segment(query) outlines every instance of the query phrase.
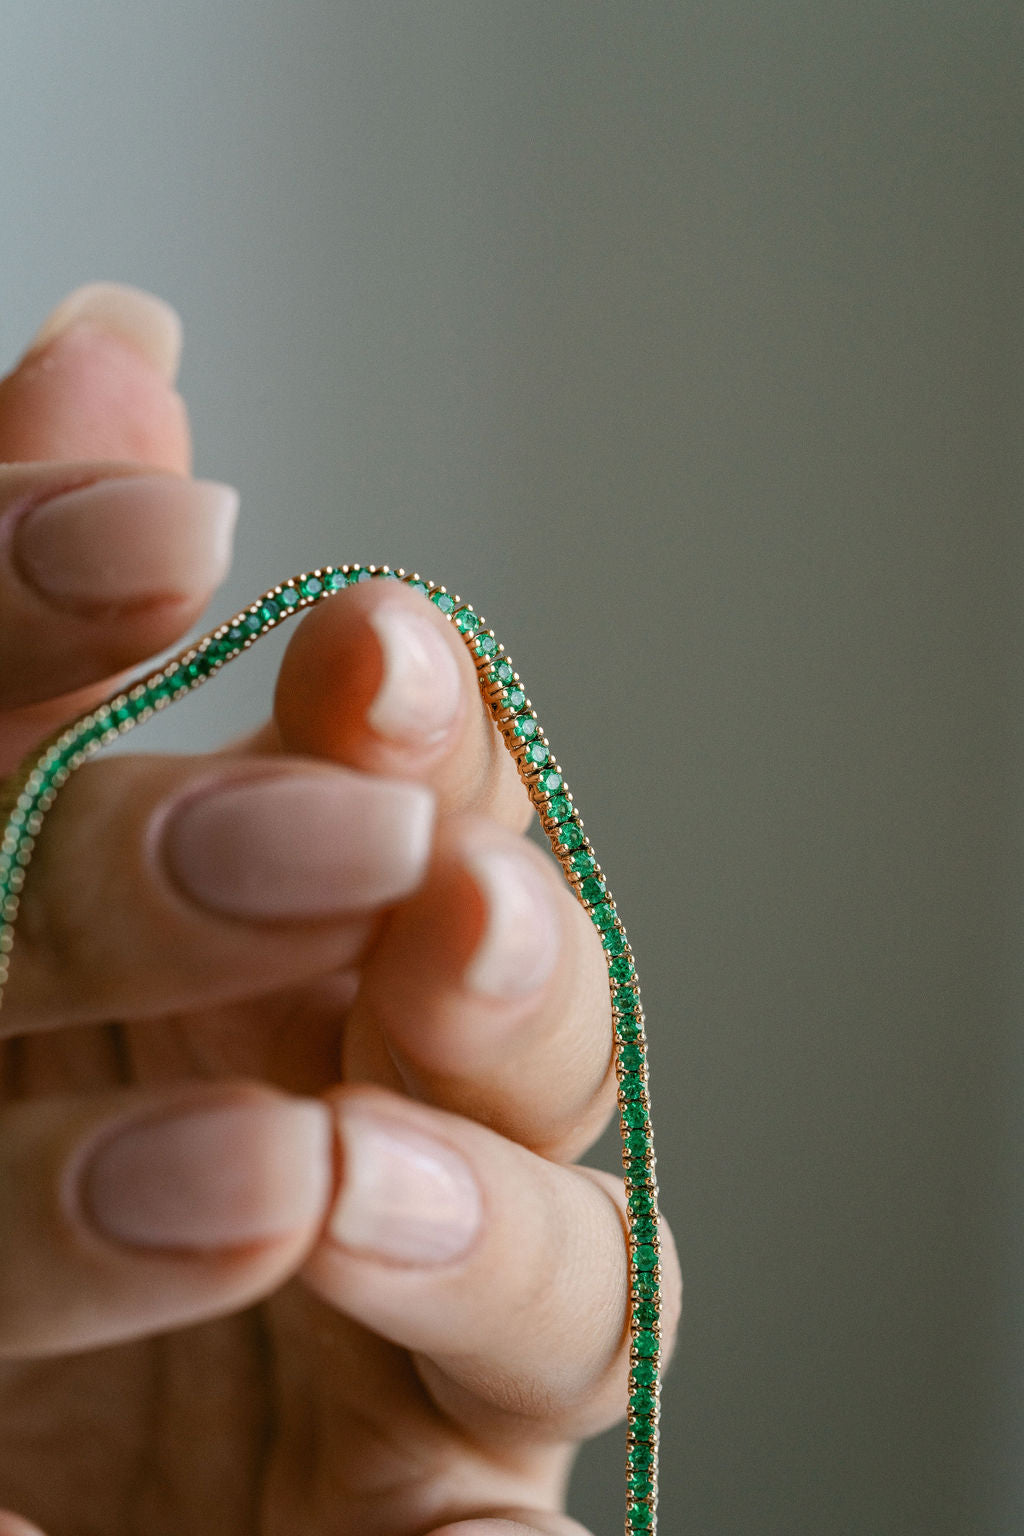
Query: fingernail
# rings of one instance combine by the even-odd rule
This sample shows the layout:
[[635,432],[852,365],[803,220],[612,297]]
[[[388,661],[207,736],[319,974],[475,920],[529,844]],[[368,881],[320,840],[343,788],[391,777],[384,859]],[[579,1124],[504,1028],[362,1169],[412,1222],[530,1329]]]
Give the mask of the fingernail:
[[238,492],[225,485],[167,474],[130,476],[102,480],[38,503],[15,525],[14,555],[23,577],[50,601],[59,605],[108,605],[205,594],[222,580],[228,569],[238,505]]
[[102,1142],[93,1154],[81,1180],[85,1213],[106,1237],[127,1245],[146,1248],[214,1249],[280,1237],[317,1219],[326,1202],[331,1181],[331,1117],[318,1101],[269,1099],[207,1108],[130,1123]]
[[126,285],[107,282],[96,282],[78,288],[59,303],[46,319],[30,345],[29,351],[40,350],[77,325],[104,331],[127,343],[148,360],[170,384],[176,379],[182,347],[182,324],[177,312],[166,302],[142,290]]
[[342,1104],[337,1112],[343,1155],[341,1190],[328,1227],[337,1243],[383,1259],[413,1265],[449,1262],[463,1255],[473,1243],[481,1222],[482,1204],[478,1186],[467,1164],[453,1148],[402,1123],[381,1117],[362,1105]]
[[484,930],[464,977],[467,987],[494,998],[520,998],[539,988],[553,972],[558,953],[559,936],[557,919],[551,894],[546,881],[523,850],[497,847],[479,847],[466,855],[466,865],[485,902],[487,914]]
[[367,713],[368,724],[381,736],[405,743],[426,745],[438,742],[453,723],[458,710],[461,687],[457,663],[444,638],[429,619],[395,604],[383,604],[369,619],[381,647],[383,673],[379,689]]
[[258,919],[310,919],[370,909],[408,894],[421,880],[430,850],[434,807],[433,795],[419,785],[337,769],[314,774],[280,775],[217,787],[186,801],[172,812],[165,834],[166,860],[177,882],[201,905],[234,916]]

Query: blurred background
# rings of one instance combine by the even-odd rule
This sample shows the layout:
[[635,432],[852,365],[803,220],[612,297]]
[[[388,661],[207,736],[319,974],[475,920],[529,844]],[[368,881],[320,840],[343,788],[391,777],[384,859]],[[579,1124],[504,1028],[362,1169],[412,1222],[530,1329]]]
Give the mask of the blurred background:
[[[198,471],[239,485],[245,510],[236,569],[209,622],[289,573],[330,560],[412,565],[475,601],[515,656],[569,772],[638,951],[648,1005],[663,1204],[678,1234],[687,1284],[685,1328],[665,1392],[662,1526],[668,1536],[1009,1536],[1022,1530],[1022,1175],[1021,456],[1022,16],[1010,0],[718,0],[554,0],[175,0],[4,0],[0,64],[0,351],[8,364],[63,292],[93,277],[131,281],[170,298],[187,322],[183,386],[194,413]],[[264,713],[276,658],[270,640],[226,682],[154,726],[145,746],[209,744]],[[583,1451],[571,1509],[598,1536],[621,1531],[620,1430]]]

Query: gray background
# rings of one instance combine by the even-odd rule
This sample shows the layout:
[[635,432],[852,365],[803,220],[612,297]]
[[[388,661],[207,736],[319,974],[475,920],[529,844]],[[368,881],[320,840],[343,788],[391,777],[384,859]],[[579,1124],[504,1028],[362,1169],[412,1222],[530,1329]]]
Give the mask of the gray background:
[[[649,1006],[664,1203],[678,1231],[688,1285],[685,1335],[666,1392],[663,1528],[667,1536],[974,1536],[1021,1531],[1021,1368],[1020,691],[1020,29],[1011,0],[619,3],[3,0],[0,45],[0,346],[9,360],[62,292],[94,276],[131,280],[169,296],[188,321],[184,385],[195,414],[198,470],[239,484],[246,512],[236,572],[210,618],[302,566],[351,557],[412,565],[473,597],[514,653],[567,764],[638,948]],[[191,743],[258,717],[275,659],[265,652],[192,707]],[[620,1432],[583,1453],[572,1507],[598,1536],[620,1529]]]

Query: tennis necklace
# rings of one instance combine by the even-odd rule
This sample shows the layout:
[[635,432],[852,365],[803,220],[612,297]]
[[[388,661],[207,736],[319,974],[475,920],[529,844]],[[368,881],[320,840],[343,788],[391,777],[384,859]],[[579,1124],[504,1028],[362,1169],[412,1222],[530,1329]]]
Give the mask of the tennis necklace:
[[626,1532],[654,1536],[656,1523],[661,1347],[661,1271],[645,1028],[633,955],[623,926],[572,795],[517,672],[498,641],[479,615],[456,595],[413,574],[383,566],[342,565],[319,568],[277,586],[141,680],[113,696],[52,736],[0,789],[0,1005],[8,973],[20,895],[43,819],[69,775],[102,747],[201,686],[277,624],[346,587],[371,580],[397,579],[432,602],[459,632],[474,661],[482,697],[512,757],[567,881],[599,933],[605,956],[611,997],[623,1162],[627,1193],[631,1347],[627,1415]]

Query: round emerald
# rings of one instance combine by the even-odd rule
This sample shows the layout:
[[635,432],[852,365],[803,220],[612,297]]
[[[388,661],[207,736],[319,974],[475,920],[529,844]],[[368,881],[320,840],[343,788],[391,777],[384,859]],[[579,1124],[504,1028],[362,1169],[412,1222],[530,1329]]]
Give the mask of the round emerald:
[[574,849],[580,847],[583,842],[583,833],[579,826],[568,821],[558,829],[558,836],[560,845],[568,849]]
[[651,1298],[658,1295],[658,1282],[653,1272],[640,1272],[634,1275],[632,1283],[633,1293],[642,1298]]
[[620,1064],[628,1071],[635,1071],[642,1067],[644,1060],[644,1053],[643,1048],[634,1044],[623,1046],[619,1053]]
[[449,594],[437,591],[431,595],[431,600],[439,609],[443,614],[448,615],[452,614],[455,608],[455,602]]
[[533,714],[523,714],[515,718],[513,729],[513,734],[516,739],[523,740],[530,740],[539,733],[539,723]]
[[423,595],[427,595],[428,591],[427,585],[421,580],[416,580],[408,583],[410,590]]
[[526,761],[535,766],[542,766],[548,762],[550,756],[549,749],[540,742],[535,742],[527,748],[525,755]]
[[[654,1217],[644,1216],[634,1220],[631,1227],[631,1235],[635,1243],[639,1245],[652,1243],[657,1234],[657,1223]],[[638,1264],[638,1268],[650,1268],[654,1265]]]
[[246,614],[242,622],[246,630],[251,634],[255,634],[259,632],[262,626],[262,621],[259,612],[251,612]]
[[511,683],[514,677],[514,670],[507,659],[502,659],[491,668],[490,677],[493,682],[504,686]]
[[611,903],[605,902],[593,908],[590,915],[592,920],[599,928],[608,929],[614,925],[616,918],[615,908]]
[[629,1477],[627,1485],[632,1496],[637,1499],[643,1499],[653,1492],[653,1481],[649,1471],[635,1473]]
[[630,1467],[638,1471],[645,1471],[653,1464],[653,1453],[647,1445],[635,1445],[630,1448],[628,1455],[628,1460]]
[[635,1414],[644,1415],[652,1413],[655,1407],[655,1395],[645,1388],[641,1388],[631,1394],[629,1401],[629,1407]]
[[644,1091],[646,1086],[642,1077],[639,1073],[628,1073],[619,1080],[619,1089],[622,1096],[627,1101],[639,1099]]
[[334,570],[327,573],[324,578],[324,584],[327,591],[332,593],[337,591],[346,585],[344,573],[338,570]]
[[659,1348],[659,1341],[653,1332],[644,1331],[639,1333],[634,1341],[634,1348],[637,1356],[650,1358],[658,1356]]
[[639,1018],[633,1015],[625,1015],[616,1020],[616,1030],[618,1038],[626,1042],[633,1041],[639,1038],[641,1030]]
[[[653,1420],[650,1416],[637,1417],[630,1426],[630,1432],[637,1441],[650,1441],[653,1437]],[[637,1506],[639,1510],[644,1506]]]
[[626,981],[634,972],[634,963],[631,957],[625,954],[613,960],[609,967],[609,974],[612,980],[617,983]]
[[655,1208],[653,1199],[649,1192],[639,1190],[630,1194],[627,1202],[630,1213],[634,1215],[648,1215],[653,1214]]
[[564,795],[559,795],[552,799],[546,809],[547,817],[556,822],[563,822],[571,816],[573,808],[572,803],[569,798]]
[[596,868],[596,861],[589,851],[583,850],[572,855],[569,861],[570,867],[574,873],[580,876],[585,876],[593,872]]
[[521,710],[526,703],[526,692],[520,687],[516,686],[507,689],[503,695],[501,701],[503,707],[515,713]]
[[293,608],[300,602],[300,595],[312,596],[317,595],[323,590],[322,582],[317,578],[309,578],[301,583],[301,592],[292,586],[284,587],[278,597],[278,604],[285,609]]
[[372,580],[371,574],[368,570],[358,565],[348,567],[346,574],[346,583],[350,585]]
[[554,770],[549,770],[541,774],[537,782],[541,792],[548,796],[553,796],[563,787],[563,779],[561,774]]
[[583,881],[580,888],[581,894],[587,903],[595,903],[601,901],[607,892],[606,882],[598,878],[592,877]]
[[259,612],[262,622],[268,624],[276,620],[279,616],[281,610],[276,599],[267,599],[260,605]]
[[615,991],[613,998],[614,1006],[622,1012],[632,1011],[636,1009],[638,1001],[638,994],[634,988],[619,986]]
[[627,1177],[635,1183],[644,1184],[649,1174],[649,1168],[643,1156],[637,1155],[624,1160],[624,1171]]
[[642,1100],[636,1100],[625,1104],[622,1110],[622,1119],[627,1128],[634,1129],[644,1126],[648,1124],[648,1111]]
[[475,639],[473,648],[478,656],[484,659],[488,659],[498,651],[498,643],[494,636],[488,633],[481,633]]
[[616,955],[622,953],[625,948],[626,942],[625,936],[622,930],[617,928],[612,928],[605,931],[602,936],[602,946],[609,954]]
[[473,633],[479,628],[479,619],[471,608],[466,607],[459,610],[455,617],[455,625],[463,635]]
[[[653,1302],[643,1301],[635,1304],[633,1310],[633,1320],[642,1327],[650,1327],[658,1318],[658,1309]],[[632,1369],[632,1378],[640,1385],[652,1385],[657,1377],[657,1365],[651,1360],[639,1360]]]
[[630,1130],[625,1137],[626,1151],[637,1158],[642,1158],[650,1148],[649,1132],[644,1128],[634,1130]]
[[653,1245],[645,1244],[637,1248],[634,1258],[635,1266],[639,1271],[649,1271],[655,1269],[659,1258]]
[[[653,1514],[649,1505],[645,1503],[637,1503],[629,1510],[628,1515],[633,1531],[645,1531],[650,1529],[653,1523]],[[640,1422],[633,1428],[636,1431]],[[650,1430],[648,1430],[648,1438],[650,1435]],[[646,1420],[641,1422],[650,1423]]]

